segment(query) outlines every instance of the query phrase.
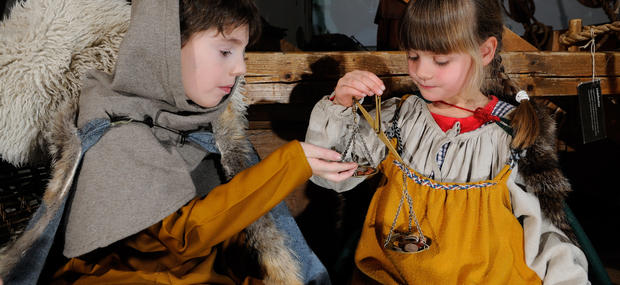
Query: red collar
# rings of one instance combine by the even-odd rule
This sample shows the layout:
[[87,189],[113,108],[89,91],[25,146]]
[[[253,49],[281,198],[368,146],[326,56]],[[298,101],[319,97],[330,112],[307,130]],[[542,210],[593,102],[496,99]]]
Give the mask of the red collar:
[[437,114],[431,112],[431,114],[438,125],[441,129],[445,132],[452,128],[456,122],[460,122],[461,126],[461,133],[469,132],[478,128],[487,122],[492,121],[499,121],[499,117],[492,115],[492,112],[498,102],[498,98],[492,95],[491,96],[491,100],[485,107],[479,108],[474,111],[462,108],[455,106],[454,107],[472,112],[474,114],[468,117],[462,118],[457,118],[449,117]]

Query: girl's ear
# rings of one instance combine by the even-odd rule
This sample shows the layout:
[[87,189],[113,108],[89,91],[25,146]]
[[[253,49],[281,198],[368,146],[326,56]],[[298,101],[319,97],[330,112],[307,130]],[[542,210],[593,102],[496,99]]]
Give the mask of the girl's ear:
[[493,36],[491,36],[480,45],[480,53],[482,58],[482,62],[484,66],[488,65],[494,58],[498,42],[497,38]]

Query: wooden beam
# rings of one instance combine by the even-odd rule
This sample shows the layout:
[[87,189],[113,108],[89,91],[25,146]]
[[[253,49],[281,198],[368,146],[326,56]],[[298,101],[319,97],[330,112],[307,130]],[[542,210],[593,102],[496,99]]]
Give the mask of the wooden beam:
[[[527,74],[535,76],[550,77],[585,77],[592,76],[592,57],[590,53],[580,52],[508,52],[502,54],[503,61],[507,74]],[[597,77],[615,77],[620,76],[620,53],[616,52],[601,52],[595,54],[595,72]]]
[[[248,90],[249,100],[251,104],[291,103],[309,101],[317,101],[322,97],[331,93],[337,84],[337,79],[316,81],[308,82],[304,81],[296,82],[266,82],[256,83],[249,79],[248,80],[249,83],[246,88]],[[393,76],[380,76],[386,86],[386,92],[396,92],[405,93],[413,91],[415,88],[411,79],[408,75],[397,75]]]
[[[412,89],[412,83],[408,76],[406,56],[404,52],[398,51],[393,52],[386,51],[382,52],[344,52],[248,53],[248,72],[246,76],[251,103],[286,103],[306,101],[308,96],[314,99],[329,94],[336,84],[337,80],[347,72],[357,69],[369,70],[383,79],[390,91],[405,92]],[[562,52],[503,52],[502,56],[506,73],[535,96],[547,95],[552,96],[576,95],[577,83],[590,80],[592,73],[592,59],[590,53]],[[620,73],[620,53],[612,52],[602,52],[595,55],[595,75],[602,79],[603,94],[620,94],[620,87],[617,83],[617,78]]]
[[[272,83],[250,84],[247,87],[250,104],[288,104],[292,102],[298,102],[304,98],[308,101],[317,101],[322,97],[330,94],[333,89],[328,87],[337,85],[335,80],[331,82],[315,82],[315,84],[293,83]],[[590,81],[592,77],[547,77],[510,75],[512,79],[532,96],[572,96],[577,94],[577,87],[579,83]],[[408,76],[396,76],[394,77],[381,77],[384,81],[388,80],[392,83],[387,85],[387,92],[407,93],[416,90]],[[601,90],[603,95],[620,94],[620,79],[616,77],[601,77]]]
[[[347,72],[357,69],[369,70],[380,76],[407,75],[406,53],[397,51],[383,51],[381,52],[319,52],[285,53],[278,52],[268,53],[248,53],[247,67],[248,71],[246,77],[250,83],[308,81],[330,79],[338,79]],[[565,77],[591,76],[592,70],[592,58],[590,53],[580,52],[503,52],[502,57],[507,74],[526,74]],[[596,66],[595,71],[598,76],[620,76],[620,52],[600,52],[595,55]]]
[[264,53],[254,52],[247,53],[247,70],[246,79],[251,83],[274,82],[294,82],[303,80],[308,81],[331,79],[337,79],[349,71],[357,69],[369,70],[379,75],[407,75],[407,69],[406,56],[404,52],[393,52],[387,51],[385,52],[295,52],[291,53],[271,52]]
[[[514,79],[518,85],[525,89],[532,96],[575,96],[577,93],[577,87],[579,83],[584,82],[591,81],[592,77],[565,78],[555,77],[519,77]],[[619,78],[615,77],[606,77],[602,78],[598,78],[601,80],[601,90],[603,95],[620,94]]]

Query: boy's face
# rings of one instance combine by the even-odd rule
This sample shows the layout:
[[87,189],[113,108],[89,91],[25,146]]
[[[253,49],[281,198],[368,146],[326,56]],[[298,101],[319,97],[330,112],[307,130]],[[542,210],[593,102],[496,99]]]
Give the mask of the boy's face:
[[242,25],[233,30],[229,29],[220,34],[216,27],[193,34],[181,49],[181,58],[182,80],[186,96],[195,103],[205,108],[216,106],[225,95],[229,94],[237,76],[245,74],[246,68],[244,57],[245,48],[249,39],[249,31],[247,25]]

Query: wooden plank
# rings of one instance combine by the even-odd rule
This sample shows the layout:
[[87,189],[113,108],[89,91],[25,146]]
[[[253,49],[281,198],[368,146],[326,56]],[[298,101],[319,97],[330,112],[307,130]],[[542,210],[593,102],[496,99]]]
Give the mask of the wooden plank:
[[[324,96],[332,93],[338,81],[335,79],[330,81],[300,82],[294,82],[250,83],[245,87],[248,92],[249,102],[252,104],[260,104],[281,103],[286,104],[300,102],[315,102]],[[398,75],[396,76],[385,76],[379,77],[385,82],[387,93],[392,92],[407,93],[412,91],[414,87],[410,77],[407,75]]]
[[339,78],[347,72],[356,69],[370,70],[379,75],[407,75],[406,56],[404,52],[384,51],[386,52],[294,52],[290,53],[272,52],[265,53],[261,52],[247,52],[247,71],[246,78],[250,83],[277,82],[316,81],[330,79],[334,80]]
[[[250,84],[246,87],[248,91],[249,102],[252,104],[283,104],[298,103],[300,104],[304,102],[312,104],[317,101],[322,97],[331,93],[337,81],[330,82],[316,82],[313,84],[303,83],[272,83]],[[518,86],[529,92],[531,96],[571,96],[577,94],[577,85],[581,82],[591,81],[591,77],[545,77],[521,75],[510,75]],[[381,77],[386,83],[388,93],[395,92],[402,94],[411,92],[416,89],[408,76],[396,76],[394,77]],[[620,80],[616,77],[601,77],[601,87],[603,95],[620,94]]]
[[[505,69],[508,74],[526,74],[538,76],[553,77],[583,77],[592,76],[592,57],[590,53],[580,52],[525,52],[523,53],[506,53],[502,54]],[[610,52],[603,52],[595,54],[595,72],[598,77],[615,77],[620,75],[620,53]]]
[[[562,78],[528,77],[513,78],[518,84],[518,85],[523,87],[532,96],[575,96],[577,93],[577,87],[579,83],[590,81],[592,77],[568,78]],[[610,77],[608,78],[599,78],[601,81],[601,90],[603,95],[615,95],[620,93],[619,79],[616,77]]]
[[[286,82],[336,80],[347,72],[357,69],[369,70],[380,76],[408,75],[407,64],[405,52],[399,51],[382,51],[380,52],[319,52],[285,53],[278,52],[264,53],[252,52],[248,54],[247,66],[248,72],[246,76],[249,83]],[[544,76],[569,77],[592,76],[592,59],[590,53],[582,52],[503,52],[502,56],[506,74],[524,74]],[[595,73],[601,77],[616,76],[620,75],[620,53],[614,52],[601,52],[596,54],[595,59],[596,64]]]

